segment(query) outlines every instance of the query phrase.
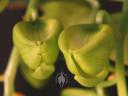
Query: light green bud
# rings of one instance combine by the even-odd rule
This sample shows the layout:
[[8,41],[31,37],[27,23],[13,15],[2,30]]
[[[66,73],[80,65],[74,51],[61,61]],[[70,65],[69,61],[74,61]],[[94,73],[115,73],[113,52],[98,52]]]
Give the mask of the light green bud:
[[59,21],[54,19],[49,19],[47,20],[26,21],[22,21],[18,23],[14,26],[13,33],[13,38],[14,44],[17,48],[21,56],[21,57],[28,68],[27,70],[30,70],[27,72],[30,72],[32,78],[39,80],[45,80],[49,78],[54,71],[55,70],[54,65],[55,62],[57,58],[59,51],[58,42],[58,38],[60,33],[62,29],[62,27]]
[[61,34],[59,38],[59,46],[61,50],[64,55],[66,62],[68,68],[70,72],[74,74],[74,79],[82,85],[88,87],[93,87],[105,79],[108,74],[109,61],[109,57],[112,50],[114,46],[114,42],[115,42],[113,31],[111,27],[106,24],[99,24],[101,25],[95,24],[81,24],[79,25],[75,25],[68,28],[64,30]]

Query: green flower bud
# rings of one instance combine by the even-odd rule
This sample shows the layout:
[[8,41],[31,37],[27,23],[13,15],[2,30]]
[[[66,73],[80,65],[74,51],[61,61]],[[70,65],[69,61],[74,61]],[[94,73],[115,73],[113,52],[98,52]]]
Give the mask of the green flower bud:
[[112,28],[106,24],[100,24],[102,25],[94,24],[82,24],[78,25],[75,25],[68,28],[64,30],[61,34],[59,38],[59,46],[61,50],[64,55],[66,62],[67,66],[71,73],[72,73],[75,75],[74,79],[82,85],[88,87],[93,87],[97,85],[99,83],[104,80],[108,73],[109,61],[109,57],[112,49],[113,49],[115,38],[114,40],[114,36]]
[[73,25],[79,24],[92,23],[94,20],[95,15],[97,11],[97,8],[93,8],[94,6],[90,3],[85,0],[50,0],[52,1],[48,0],[44,2],[43,1],[42,8],[44,14],[43,18],[57,18],[62,22],[64,27],[67,27]]
[[74,88],[68,88],[66,89],[65,89],[61,92],[61,96],[97,96],[96,92],[93,90],[82,89]]
[[13,38],[14,44],[17,48],[21,56],[21,57],[28,68],[27,67],[28,72],[30,72],[32,78],[39,80],[44,80],[50,77],[53,72],[54,72],[55,68],[54,69],[54,64],[57,58],[59,51],[58,42],[58,38],[60,33],[62,29],[60,22],[54,19],[48,19],[50,20],[45,20],[27,21],[22,21],[15,25],[13,31]]

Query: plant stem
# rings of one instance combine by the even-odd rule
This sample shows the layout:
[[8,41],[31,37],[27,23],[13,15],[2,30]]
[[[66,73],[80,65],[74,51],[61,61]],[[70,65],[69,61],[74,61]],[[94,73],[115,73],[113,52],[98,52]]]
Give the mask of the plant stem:
[[12,50],[8,63],[7,67],[4,74],[4,96],[13,96],[14,92],[14,81],[16,74],[17,68],[18,70],[19,59],[19,55],[16,48],[14,47]]
[[37,8],[36,8],[39,2],[39,0],[30,0],[29,4],[27,8],[27,10],[25,14],[24,19],[27,21],[31,20],[35,20],[38,16]]
[[120,24],[120,32],[122,32],[123,37],[125,37],[127,30],[126,31],[128,23],[127,21],[128,19],[128,0],[124,0],[123,3],[123,7],[121,19]]
[[125,11],[123,12],[128,11],[128,0],[124,0],[123,7],[123,11]]
[[123,50],[124,49],[123,45],[124,47],[123,43],[123,39],[119,39],[117,42],[116,47],[116,69],[117,83],[118,95],[121,96],[127,96],[127,92],[126,83],[125,75],[124,62],[123,57],[124,59],[123,55],[124,57]]
[[99,9],[100,6],[98,0],[85,0],[88,2],[92,5],[92,7],[95,11]]
[[100,86],[97,86],[96,89],[98,95],[96,96],[106,96],[104,90],[104,88]]
[[124,61],[124,40],[126,33],[127,20],[128,12],[128,0],[124,0],[123,5],[123,10],[121,20],[120,27],[119,31],[120,30],[122,36],[119,36],[121,37],[117,39],[116,46],[116,69],[117,83],[118,95],[121,96],[128,96],[127,93],[128,95],[127,91],[126,80],[125,76]]

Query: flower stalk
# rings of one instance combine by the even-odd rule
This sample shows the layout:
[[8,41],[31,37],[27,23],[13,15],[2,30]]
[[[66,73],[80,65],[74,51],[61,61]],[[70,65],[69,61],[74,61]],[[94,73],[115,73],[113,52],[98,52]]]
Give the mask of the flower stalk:
[[96,89],[98,95],[96,96],[106,96],[104,90],[104,88],[100,86],[97,86]]
[[124,63],[124,40],[126,33],[126,29],[127,23],[126,25],[127,21],[128,11],[128,5],[127,7],[128,3],[128,0],[125,0],[123,3],[122,17],[121,18],[120,29],[119,29],[121,33],[121,34],[120,38],[117,38],[116,47],[116,69],[117,83],[117,88],[118,96],[128,96],[126,82],[125,74]]
[[39,0],[30,0],[30,3],[28,5],[27,10],[24,17],[24,20],[28,21],[31,20],[33,21],[37,19],[38,15],[37,6],[39,2]]
[[20,59],[19,61],[19,55],[17,49],[14,47],[12,50],[9,60],[8,64],[7,65],[7,69],[5,70],[4,77],[4,96],[13,96],[14,92],[14,81],[18,67]]

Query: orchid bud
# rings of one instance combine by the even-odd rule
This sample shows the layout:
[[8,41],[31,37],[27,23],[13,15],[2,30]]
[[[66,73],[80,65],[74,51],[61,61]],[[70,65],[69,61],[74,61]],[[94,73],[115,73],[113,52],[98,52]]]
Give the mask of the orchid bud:
[[113,31],[111,27],[109,25],[105,24],[78,24],[80,25],[75,25],[68,28],[64,30],[61,34],[59,38],[59,46],[65,58],[67,66],[69,70],[73,75],[74,73],[74,79],[82,85],[88,87],[93,87],[95,86],[104,80],[108,74],[109,70],[108,71],[109,63],[109,57],[112,50],[114,46],[114,40],[115,42]]
[[22,21],[18,23],[14,26],[13,33],[13,38],[14,44],[17,48],[20,54],[23,61],[28,68],[26,69],[30,71],[26,71],[29,72],[30,72],[32,78],[39,80],[45,80],[49,78],[51,76],[55,69],[54,66],[54,64],[57,58],[59,51],[58,42],[58,38],[60,33],[62,29],[62,27],[59,21],[54,19],[47,19],[49,20],[45,20],[27,21]]

